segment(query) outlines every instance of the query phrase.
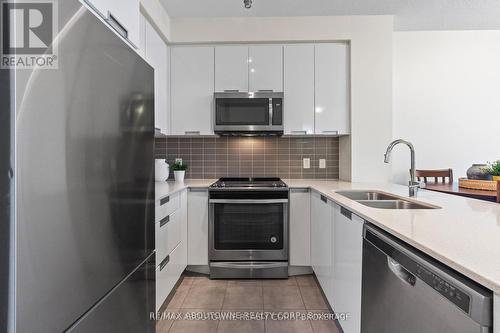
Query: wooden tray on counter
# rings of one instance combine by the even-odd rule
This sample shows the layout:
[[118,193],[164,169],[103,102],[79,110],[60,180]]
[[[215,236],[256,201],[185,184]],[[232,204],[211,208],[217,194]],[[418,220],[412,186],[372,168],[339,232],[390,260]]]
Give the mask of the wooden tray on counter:
[[481,180],[475,180],[464,178],[459,178],[459,187],[464,188],[477,190],[496,191],[497,191],[497,182],[495,181]]

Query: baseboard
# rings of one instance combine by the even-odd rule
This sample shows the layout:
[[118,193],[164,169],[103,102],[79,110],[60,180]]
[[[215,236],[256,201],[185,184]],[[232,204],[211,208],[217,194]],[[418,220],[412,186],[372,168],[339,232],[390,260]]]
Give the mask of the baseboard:
[[209,266],[207,265],[189,265],[186,267],[186,271],[191,272],[197,273],[204,274],[208,275],[210,273]]
[[308,266],[289,266],[288,271],[289,276],[305,275],[312,274],[313,274],[313,272],[312,267]]

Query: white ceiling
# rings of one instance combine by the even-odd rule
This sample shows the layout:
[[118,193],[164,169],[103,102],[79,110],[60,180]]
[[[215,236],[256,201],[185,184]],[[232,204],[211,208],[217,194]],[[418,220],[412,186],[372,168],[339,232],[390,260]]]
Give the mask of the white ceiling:
[[253,0],[252,8],[248,10],[243,7],[243,0],[160,0],[171,17],[238,17],[261,16],[294,16],[345,15],[394,15],[395,30],[465,30],[488,29],[500,29],[500,0]]

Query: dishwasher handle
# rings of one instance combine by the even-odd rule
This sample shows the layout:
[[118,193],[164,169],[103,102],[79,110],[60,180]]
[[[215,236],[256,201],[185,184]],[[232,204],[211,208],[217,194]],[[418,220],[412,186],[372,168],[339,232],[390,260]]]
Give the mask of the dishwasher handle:
[[402,281],[407,284],[413,287],[415,285],[416,281],[416,276],[411,273],[403,267],[403,266],[393,259],[391,257],[387,256],[387,264],[390,271]]

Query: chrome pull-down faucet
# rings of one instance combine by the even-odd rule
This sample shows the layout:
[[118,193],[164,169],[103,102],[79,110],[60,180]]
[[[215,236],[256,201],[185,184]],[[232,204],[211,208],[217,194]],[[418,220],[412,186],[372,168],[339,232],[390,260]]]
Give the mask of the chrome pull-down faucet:
[[390,161],[392,149],[397,145],[401,143],[406,145],[409,147],[411,154],[411,158],[410,179],[408,184],[409,190],[409,197],[416,197],[420,183],[416,181],[415,173],[415,151],[413,145],[409,142],[402,139],[397,139],[390,143],[384,155],[384,162],[389,163]]

